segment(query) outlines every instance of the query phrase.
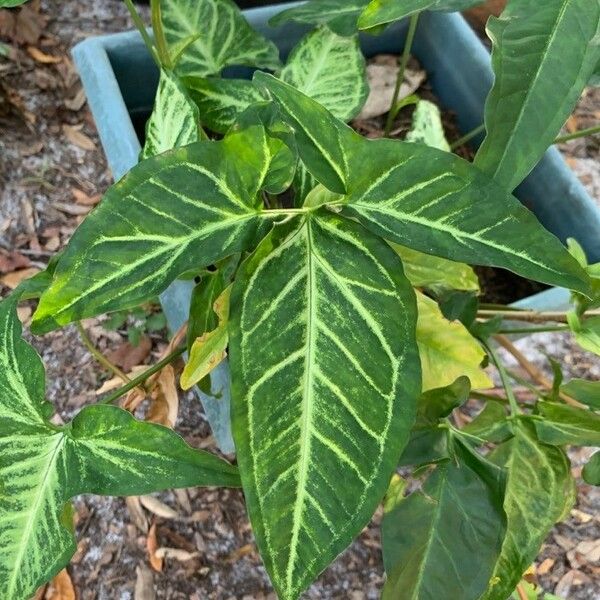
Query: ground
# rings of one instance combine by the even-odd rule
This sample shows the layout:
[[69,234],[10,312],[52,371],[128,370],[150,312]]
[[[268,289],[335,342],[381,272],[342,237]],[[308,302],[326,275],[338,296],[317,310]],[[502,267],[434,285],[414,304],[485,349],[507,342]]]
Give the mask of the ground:
[[[0,276],[4,276],[0,294],[5,294],[23,269],[43,268],[51,256],[62,248],[81,219],[112,181],[67,49],[88,35],[120,31],[131,26],[121,0],[97,0],[92,3],[42,0],[40,8],[34,3],[17,23],[0,12],[0,39],[9,44],[8,57],[0,59]],[[127,500],[90,497],[76,499],[79,549],[68,569],[79,598],[84,599],[252,599],[275,598],[256,552],[240,492],[208,489],[158,494],[150,498]],[[571,599],[600,599],[600,490],[582,484],[575,512],[549,536],[536,567],[543,588]],[[57,419],[68,420],[85,404],[96,400],[95,392],[109,376],[92,358],[72,326],[60,332],[32,340],[47,365],[48,398],[57,406]],[[377,599],[383,581],[378,528],[379,514],[374,521],[307,593],[307,599]],[[545,351],[564,363],[567,375],[600,379],[600,360],[577,349],[567,335],[543,335],[521,343],[525,352],[542,365]],[[569,161],[597,201],[600,197],[597,163],[599,148],[598,138],[563,145]],[[216,450],[196,398],[182,395],[178,430],[195,446]],[[576,129],[596,123],[600,112],[600,94],[589,90],[569,126]],[[98,319],[85,323],[92,339],[105,352],[123,349],[123,333],[106,331]],[[135,363],[151,363],[165,349],[165,333],[151,333]],[[590,452],[584,450],[571,454],[576,475]],[[154,544],[166,554],[162,566],[153,551],[153,566],[147,557]],[[27,322],[30,310],[24,307],[21,317]],[[46,598],[56,598],[54,591],[46,590]]]

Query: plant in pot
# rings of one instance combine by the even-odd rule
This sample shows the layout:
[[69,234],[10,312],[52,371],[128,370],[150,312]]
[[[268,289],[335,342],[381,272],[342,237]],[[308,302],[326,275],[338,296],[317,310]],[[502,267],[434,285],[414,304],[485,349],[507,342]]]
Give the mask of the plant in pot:
[[[435,108],[419,100],[409,141],[363,138],[346,124],[361,108],[368,93],[357,33],[361,27],[376,35],[392,21],[411,17],[399,85],[422,10],[460,10],[476,3],[466,0],[362,1],[311,1],[282,12],[275,20],[295,19],[314,26],[281,65],[276,46],[251,29],[231,1],[207,0],[193,4],[172,0],[152,2],[152,40],[127,0],[161,75],[140,163],[114,185],[78,229],[64,252],[0,303],[0,598],[26,598],[67,563],[75,548],[68,502],[75,494],[142,494],[171,487],[242,485],[259,551],[279,597],[293,600],[353,541],[383,501],[382,540],[386,579],[382,598],[509,598],[553,525],[571,509],[575,491],[565,445],[600,445],[599,383],[579,380],[548,382],[519,355],[507,335],[570,328],[583,346],[598,353],[599,270],[573,240],[567,249],[511,194],[552,143],[600,60],[600,1],[553,0],[542,7],[528,0],[510,0],[504,15],[490,23],[496,81],[486,106],[486,138],[472,165],[448,151]],[[31,330],[38,335],[87,317],[129,309],[153,298],[182,276],[195,281],[185,340],[159,363],[60,428],[51,422],[52,408],[45,400],[42,361],[22,338],[16,310],[21,299],[40,297]],[[189,354],[182,386],[206,385],[216,365],[229,358],[236,465],[191,447],[170,428],[139,420],[114,404],[187,350]],[[469,264],[502,267],[536,281],[572,289],[574,305],[569,312],[547,313],[481,305],[477,299],[478,283]],[[523,379],[504,365],[496,349],[499,342],[528,367],[530,398],[526,403],[512,387]],[[220,78],[224,67],[240,64],[259,68],[252,80]],[[472,398],[480,403],[476,417],[466,424],[452,414]],[[599,484],[600,456],[595,454],[583,471],[587,482]],[[491,394],[487,363],[497,370],[504,392]],[[420,486],[406,496],[407,481],[396,474],[399,466]],[[390,124],[398,108],[396,97],[390,107]]]

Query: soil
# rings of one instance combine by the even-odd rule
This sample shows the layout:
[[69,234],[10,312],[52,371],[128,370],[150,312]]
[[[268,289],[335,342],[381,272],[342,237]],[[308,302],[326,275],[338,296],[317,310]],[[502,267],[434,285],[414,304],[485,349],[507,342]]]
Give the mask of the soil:
[[[122,0],[98,0],[93,3],[41,0],[39,15],[32,4],[31,14],[16,28],[0,10],[0,39],[9,45],[9,58],[0,58],[0,269],[11,274],[16,269],[42,268],[65,244],[85,213],[111,181],[89,110],[83,102],[80,84],[67,52],[82,38],[132,27]],[[83,496],[76,499],[78,550],[68,569],[79,598],[87,600],[129,599],[254,600],[275,598],[257,553],[239,490],[196,489],[152,495],[176,512],[176,518],[164,518],[164,511],[146,501],[142,509],[132,500]],[[600,539],[600,490],[580,484],[577,510],[549,536],[537,565],[544,567],[538,577],[545,590],[558,591],[573,600],[600,599],[599,565],[582,557],[581,544]],[[40,338],[30,338],[47,366],[48,397],[57,408],[57,420],[69,421],[83,405],[96,401],[95,392],[109,376],[93,360],[72,326]],[[312,586],[305,598],[357,600],[377,598],[383,582],[378,524],[380,513],[359,538]],[[545,351],[564,364],[568,375],[600,379],[600,359],[577,349],[567,335],[549,334],[521,341],[522,349],[540,365],[546,365]],[[199,403],[191,394],[182,395],[177,430],[193,445],[217,452]],[[597,162],[600,149],[596,140],[585,140],[561,146],[575,170],[598,200]],[[92,319],[84,323],[95,344],[105,353],[120,348],[125,341],[125,331],[112,332],[102,327],[102,319]],[[595,90],[584,97],[572,125],[581,128],[598,119],[600,96]],[[160,571],[151,568],[147,547],[154,531],[158,547],[179,549],[175,557],[166,558]],[[138,362],[153,363],[167,343],[164,333],[151,334],[149,352]],[[578,475],[589,450],[572,452],[574,471]],[[450,140],[460,136],[446,115]],[[10,287],[0,284],[0,296],[8,293]],[[22,309],[26,324],[32,307]],[[411,119],[408,112],[399,119]]]

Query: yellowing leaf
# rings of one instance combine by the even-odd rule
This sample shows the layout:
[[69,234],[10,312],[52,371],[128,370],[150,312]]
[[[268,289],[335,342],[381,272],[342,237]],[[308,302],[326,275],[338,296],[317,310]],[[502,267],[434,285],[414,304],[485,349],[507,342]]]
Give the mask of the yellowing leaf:
[[418,317],[417,328],[417,340],[421,360],[423,376],[423,391],[446,386],[451,384],[459,377],[464,375],[470,378],[472,389],[482,389],[493,387],[491,381],[480,365],[485,357],[485,353],[479,344],[460,322],[451,322],[444,318],[436,303],[424,295],[417,292]]

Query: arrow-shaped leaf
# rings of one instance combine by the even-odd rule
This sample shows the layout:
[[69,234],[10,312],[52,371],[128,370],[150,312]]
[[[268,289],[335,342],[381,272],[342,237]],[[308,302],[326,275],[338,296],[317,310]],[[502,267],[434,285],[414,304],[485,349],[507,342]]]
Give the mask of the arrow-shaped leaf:
[[283,116],[295,130],[299,154],[307,167],[327,188],[346,196],[338,203],[344,214],[357,218],[373,232],[389,240],[423,252],[466,263],[503,267],[532,279],[589,292],[589,278],[582,268],[555,237],[542,228],[534,216],[511,195],[467,161],[448,153],[421,145],[390,140],[366,140],[336,119],[323,107],[292,87],[264,73],[256,73],[255,80],[268,89],[280,107]]
[[163,25],[168,44],[175,49],[181,42],[197,35],[197,39],[190,44],[180,57],[176,69],[177,74],[204,77],[220,74],[225,67],[231,65],[246,65],[275,70],[280,67],[278,50],[274,43],[266,39],[250,26],[233,0],[196,0],[192,2],[177,0],[161,0],[161,9]]
[[499,19],[491,18],[488,24],[488,32],[493,42],[492,62],[495,74],[495,83],[486,103],[485,120],[487,135],[476,157],[477,166],[491,175],[508,190],[513,190],[530,172],[553,141],[571,112],[600,60],[600,0],[548,0],[540,3],[529,0],[511,0]]
[[21,326],[16,314],[17,297],[13,296],[0,304],[0,597],[15,600],[31,598],[38,587],[65,566],[76,548],[71,526],[65,516],[65,505],[71,497],[84,493],[119,495],[144,494],[166,488],[202,485],[238,485],[239,479],[235,468],[214,456],[190,447],[176,434],[163,426],[137,421],[128,413],[116,407],[99,405],[84,408],[69,425],[58,427],[47,421],[53,409],[44,399],[44,368],[34,349],[21,339]]
[[368,522],[387,487],[409,433],[420,385],[420,371],[415,339],[416,308],[412,288],[403,275],[400,259],[386,244],[356,224],[324,213],[275,227],[241,268],[232,291],[230,329],[234,437],[249,513],[263,560],[281,599],[294,600],[351,541]]
[[135,306],[161,292],[182,272],[205,266],[254,244],[266,219],[258,210],[258,192],[266,177],[272,157],[264,129],[260,125],[232,133],[220,142],[200,142],[144,161],[135,167],[119,182],[111,187],[100,204],[78,228],[57,264],[52,284],[42,297],[32,325],[36,331],[43,332],[72,321],[105,312]]

